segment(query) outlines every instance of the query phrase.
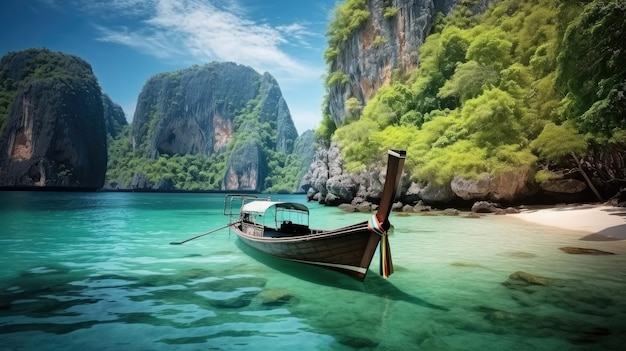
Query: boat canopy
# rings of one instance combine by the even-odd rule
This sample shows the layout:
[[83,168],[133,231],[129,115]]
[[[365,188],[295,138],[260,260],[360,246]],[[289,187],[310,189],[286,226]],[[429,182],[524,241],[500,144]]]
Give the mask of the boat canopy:
[[263,215],[266,211],[272,207],[276,207],[277,209],[288,210],[292,210],[304,212],[308,214],[309,210],[305,205],[299,203],[285,202],[259,201],[253,201],[243,205],[241,212],[242,213],[259,214]]

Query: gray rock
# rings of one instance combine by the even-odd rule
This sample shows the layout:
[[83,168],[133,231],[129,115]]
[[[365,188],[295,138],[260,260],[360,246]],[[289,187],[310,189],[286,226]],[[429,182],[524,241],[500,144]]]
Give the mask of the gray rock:
[[317,191],[311,187],[310,186],[306,193],[307,200],[309,201],[314,199],[314,197],[317,193]]
[[[383,83],[389,82],[393,71],[398,69],[406,73],[418,66],[418,52],[414,49],[421,46],[430,30],[436,6],[445,14],[451,9],[453,1],[412,1],[393,2],[393,5],[399,12],[391,19],[384,17],[384,6],[390,6],[386,2],[368,1],[368,8],[370,17],[363,27],[356,29],[341,45],[341,50],[337,56],[330,64],[330,70],[344,72],[348,78],[348,84],[336,84],[329,87],[328,102],[329,111],[334,120],[336,125],[341,125],[346,118],[345,103],[347,99],[355,97],[363,107]],[[387,40],[383,43],[372,44],[377,35]]]
[[438,185],[434,183],[430,183],[420,190],[420,195],[423,201],[427,203],[448,203],[455,199],[456,197],[449,184],[447,185]]
[[500,207],[498,204],[487,201],[477,201],[472,205],[471,210],[472,212],[477,213],[493,213],[497,211]]
[[512,207],[507,207],[505,210],[506,213],[509,214],[515,214],[520,213],[520,210],[517,209]]
[[421,200],[420,194],[421,190],[421,184],[420,184],[413,182],[409,182],[409,183],[402,193],[400,194],[401,198],[401,202],[402,201],[406,203],[416,203]]
[[343,202],[349,203],[353,200],[357,192],[359,185],[355,182],[353,177],[347,174],[343,174],[329,178],[326,184],[328,191],[339,198]]
[[583,182],[575,179],[559,179],[557,180],[549,180],[541,184],[541,188],[545,191],[557,193],[563,193],[570,194],[579,193],[586,189],[587,185]]
[[357,207],[357,209],[359,212],[366,213],[372,212],[374,209],[373,205],[370,203],[366,201],[367,202],[360,203]]
[[294,147],[294,143],[298,136],[297,131],[291,117],[289,109],[282,95],[279,85],[273,76],[266,72],[263,76],[260,88],[261,96],[259,104],[259,117],[262,122],[269,123],[271,127],[277,131],[277,138],[275,150],[283,152],[288,154],[292,152]]
[[448,208],[444,210],[441,212],[445,215],[454,216],[459,215],[460,211],[456,209],[452,208]]
[[331,193],[329,193],[324,197],[324,201],[323,203],[328,205],[331,206],[337,206],[342,203],[341,198]]
[[351,204],[350,204],[343,203],[338,206],[339,210],[340,209],[347,212],[357,212],[357,207]]
[[554,279],[541,276],[522,271],[518,271],[511,274],[508,281],[503,284],[508,285],[515,285],[519,284],[524,285],[539,285],[546,286],[551,285],[555,283]]
[[252,140],[245,144],[236,146],[231,153],[227,166],[222,186],[222,190],[246,190],[257,191],[263,187],[261,183],[267,172],[267,167],[266,160],[262,155],[261,146]]
[[432,207],[428,205],[425,205],[421,200],[414,206],[413,207],[413,211],[416,212],[427,212],[432,210]]
[[491,191],[492,185],[492,177],[488,174],[484,174],[477,179],[467,179],[457,176],[454,177],[450,185],[453,192],[458,196],[465,200],[482,199],[486,199]]
[[402,211],[402,208],[405,206],[400,202],[396,202],[392,204],[392,211]]
[[264,290],[257,295],[261,300],[261,305],[268,306],[280,306],[288,304],[297,300],[292,294],[285,290],[281,289],[267,289],[269,290]]
[[532,195],[537,192],[537,188],[533,184],[534,170],[527,167],[521,167],[511,171],[502,173],[495,176],[485,173],[476,179],[468,179],[457,176],[452,180],[450,185],[452,190],[456,195],[465,200],[515,201]]

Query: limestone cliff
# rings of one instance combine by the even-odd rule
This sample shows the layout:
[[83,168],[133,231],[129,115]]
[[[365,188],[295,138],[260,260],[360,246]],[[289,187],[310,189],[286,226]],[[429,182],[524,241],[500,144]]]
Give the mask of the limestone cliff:
[[268,152],[292,153],[298,135],[287,106],[277,82],[269,73],[259,74],[251,68],[233,63],[214,63],[157,75],[148,80],[140,93],[132,125],[133,147],[146,157],[155,159],[162,155],[195,155],[212,156],[228,153],[227,168],[221,186],[222,190],[244,190],[259,191],[263,190],[265,176],[268,172]]
[[123,109],[117,104],[113,102],[107,94],[102,94],[103,106],[103,112],[105,123],[106,132],[108,136],[115,138],[121,133],[123,128],[128,125]]
[[89,64],[77,57],[43,49],[30,49],[5,55],[0,62],[0,77],[2,96],[5,102],[0,108],[0,115],[5,115],[0,121],[5,120],[0,137],[0,187],[38,188],[58,188],[95,189],[103,185],[107,162],[106,137],[101,90]]
[[[332,59],[329,63],[329,74],[337,73],[346,79],[337,79],[327,85],[328,93],[327,109],[336,126],[342,125],[346,118],[346,104],[349,99],[355,99],[360,106],[365,106],[384,84],[390,83],[393,76],[407,74],[416,69],[420,63],[419,48],[431,30],[436,13],[447,15],[454,11],[459,0],[389,0],[383,1],[363,0],[368,15],[362,24],[339,42],[331,40],[331,44],[336,45]],[[316,157],[301,185],[308,190],[309,198],[328,204],[349,202],[359,207],[364,202],[376,202],[380,194],[383,180],[377,165],[359,174],[348,174],[344,168],[340,153],[334,143],[328,150],[318,150]],[[477,181],[458,178],[451,184],[442,185],[404,182],[401,194],[402,200],[411,203],[422,201],[427,203],[444,205],[458,201],[470,201],[481,199],[507,202],[533,195],[537,190],[530,183],[535,170],[518,169],[499,177],[486,176]],[[469,5],[469,10],[475,13],[482,13],[493,0],[478,0]]]
[[[383,1],[367,0],[367,7],[370,14],[369,18],[364,25],[353,33],[340,47],[339,53],[330,65],[330,72],[341,72],[348,77],[346,84],[335,84],[329,87],[328,96],[328,108],[336,125],[340,125],[346,116],[345,107],[346,101],[351,98],[356,98],[362,106],[372,97],[383,84],[389,83],[394,72],[409,72],[419,64],[418,49],[424,41],[431,28],[434,16],[437,11],[445,14],[449,12],[457,1],[453,0],[389,0]],[[395,15],[385,14],[387,9],[394,9]]]

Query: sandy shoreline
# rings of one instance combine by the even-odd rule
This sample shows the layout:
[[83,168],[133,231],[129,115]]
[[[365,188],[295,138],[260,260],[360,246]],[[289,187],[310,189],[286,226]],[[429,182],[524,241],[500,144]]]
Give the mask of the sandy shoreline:
[[572,205],[568,206],[545,208],[532,208],[524,209],[521,213],[510,215],[517,218],[530,222],[542,225],[556,227],[569,230],[584,232],[588,233],[587,240],[626,240],[626,208],[620,207],[614,207],[603,205]]

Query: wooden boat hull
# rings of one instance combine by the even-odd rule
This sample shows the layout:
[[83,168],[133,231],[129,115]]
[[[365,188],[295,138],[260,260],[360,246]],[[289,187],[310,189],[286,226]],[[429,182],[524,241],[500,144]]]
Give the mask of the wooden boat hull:
[[340,272],[362,281],[365,277],[375,251],[380,240],[381,236],[368,229],[367,222],[363,222],[355,225],[334,230],[322,231],[313,230],[310,234],[284,237],[272,237],[256,236],[246,233],[241,223],[234,224],[231,228],[242,241],[249,246],[267,254],[280,258],[326,268]]

